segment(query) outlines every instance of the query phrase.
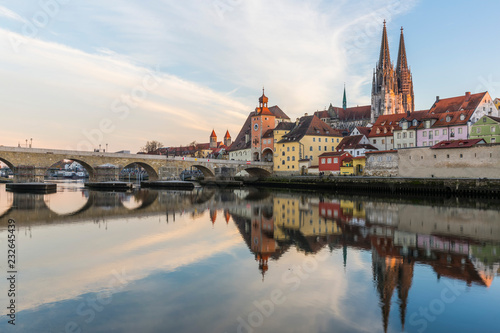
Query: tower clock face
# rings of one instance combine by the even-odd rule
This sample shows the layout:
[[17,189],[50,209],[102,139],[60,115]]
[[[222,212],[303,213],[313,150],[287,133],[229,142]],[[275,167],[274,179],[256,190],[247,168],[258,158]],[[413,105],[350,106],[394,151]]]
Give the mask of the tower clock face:
[[254,124],[254,129],[256,132],[259,128],[259,125],[258,124]]

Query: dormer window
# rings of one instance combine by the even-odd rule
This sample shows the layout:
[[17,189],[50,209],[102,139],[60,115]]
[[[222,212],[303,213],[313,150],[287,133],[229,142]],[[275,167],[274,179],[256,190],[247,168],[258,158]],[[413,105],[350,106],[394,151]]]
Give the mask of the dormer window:
[[387,133],[387,128],[384,127],[384,133]]
[[452,117],[449,115],[447,115],[446,118],[446,122],[450,122]]
[[379,134],[380,134],[380,128],[377,128],[376,133]]
[[460,114],[460,119],[462,122],[465,118],[465,114]]
[[413,120],[413,126],[417,126],[417,120]]

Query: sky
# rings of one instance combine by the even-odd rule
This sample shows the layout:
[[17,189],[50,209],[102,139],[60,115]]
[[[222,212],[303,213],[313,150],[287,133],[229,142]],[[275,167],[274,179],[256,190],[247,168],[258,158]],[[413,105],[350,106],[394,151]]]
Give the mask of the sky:
[[324,109],[330,104],[341,107],[344,82],[346,87],[348,106],[370,104],[372,73],[378,59],[383,22],[387,21],[389,43],[392,60],[396,61],[400,32],[403,25],[408,62],[413,74],[416,110],[430,109],[437,95],[443,98],[461,95],[468,91],[474,92],[489,91],[493,98],[500,97],[500,77],[498,31],[499,1],[471,1],[391,0],[251,0],[154,0],[150,1],[126,0],[34,0],[12,1],[0,0],[0,107],[2,111],[0,146],[26,146],[26,140],[35,148],[91,150],[108,145],[108,151],[129,150],[136,153],[148,140],[158,140],[165,146],[185,145],[191,142],[208,142],[213,128],[221,141],[227,129],[235,139],[249,112],[256,108],[263,86],[270,105],[278,105],[292,119]]

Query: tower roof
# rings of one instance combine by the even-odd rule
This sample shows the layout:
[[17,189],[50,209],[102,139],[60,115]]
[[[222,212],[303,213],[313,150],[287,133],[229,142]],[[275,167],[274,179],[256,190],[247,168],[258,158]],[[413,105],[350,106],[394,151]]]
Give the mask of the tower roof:
[[383,68],[387,68],[391,66],[391,65],[388,40],[387,35],[386,25],[386,21],[384,19],[384,23],[382,37],[380,53],[378,66]]
[[406,53],[404,39],[403,31],[403,27],[401,27],[401,31],[399,48],[398,55],[396,71],[398,72],[402,69],[407,69],[408,67]]
[[210,136],[210,138],[216,138],[217,137],[215,131],[213,130]]
[[264,91],[264,87],[263,89],[263,93],[261,97],[259,99],[259,103],[268,103],[268,98],[269,97],[265,96]]
[[224,139],[232,138],[231,137],[229,133],[227,129],[225,136],[224,135]]

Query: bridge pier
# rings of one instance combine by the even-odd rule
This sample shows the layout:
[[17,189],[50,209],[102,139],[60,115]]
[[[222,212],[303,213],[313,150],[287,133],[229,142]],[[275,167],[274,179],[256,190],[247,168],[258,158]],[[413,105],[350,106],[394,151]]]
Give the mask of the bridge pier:
[[44,178],[47,168],[38,166],[30,165],[19,165],[12,170],[14,174],[14,183],[26,183],[37,182],[44,183]]

